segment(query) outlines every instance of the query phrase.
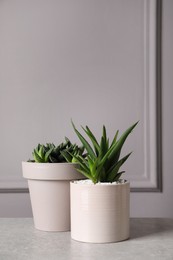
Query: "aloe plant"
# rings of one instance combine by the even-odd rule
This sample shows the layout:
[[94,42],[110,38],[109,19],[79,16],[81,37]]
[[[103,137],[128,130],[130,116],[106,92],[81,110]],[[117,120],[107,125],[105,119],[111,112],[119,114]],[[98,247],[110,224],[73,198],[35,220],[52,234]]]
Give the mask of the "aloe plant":
[[50,163],[69,162],[76,162],[76,160],[74,157],[74,155],[84,157],[84,147],[80,147],[75,144],[72,144],[68,138],[66,136],[65,141],[65,142],[60,144],[57,146],[56,146],[52,143],[47,143],[46,145],[42,144],[38,144],[38,146],[34,149],[32,153],[33,157],[33,160],[28,160],[29,162],[46,163]]
[[114,182],[119,180],[121,176],[125,171],[120,171],[120,167],[123,165],[130,155],[131,153],[127,154],[127,155],[120,159],[121,150],[127,137],[132,131],[138,123],[138,121],[130,127],[118,138],[119,131],[117,130],[111,144],[109,144],[109,138],[107,138],[106,127],[103,125],[102,135],[99,143],[96,138],[88,126],[82,128],[89,139],[90,143],[86,140],[82,134],[77,130],[73,122],[72,123],[75,132],[83,145],[87,152],[87,156],[85,158],[79,155],[74,155],[74,157],[79,166],[77,170],[83,174],[87,178],[91,180],[95,184],[99,182]]

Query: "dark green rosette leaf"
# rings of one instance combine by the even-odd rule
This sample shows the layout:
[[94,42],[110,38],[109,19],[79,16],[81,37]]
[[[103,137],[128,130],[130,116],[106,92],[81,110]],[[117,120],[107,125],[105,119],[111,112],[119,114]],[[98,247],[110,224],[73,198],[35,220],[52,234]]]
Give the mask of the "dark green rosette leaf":
[[[68,138],[66,136],[65,138],[65,142],[60,144],[57,146],[56,146],[52,143],[47,143],[46,145],[40,144],[39,143],[32,153],[33,157],[33,160],[29,160],[30,162],[45,163],[53,163],[70,162],[74,162],[73,154],[82,156],[80,157],[85,157],[84,150],[85,150],[83,146],[82,147],[78,147],[76,144],[72,144]],[[72,155],[72,157],[68,152],[69,150]]]

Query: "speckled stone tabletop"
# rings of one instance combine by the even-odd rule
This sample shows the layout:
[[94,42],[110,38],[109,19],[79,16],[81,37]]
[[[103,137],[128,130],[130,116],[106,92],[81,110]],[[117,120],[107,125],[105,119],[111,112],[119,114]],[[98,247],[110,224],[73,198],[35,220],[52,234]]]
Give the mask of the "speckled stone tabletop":
[[121,259],[130,260],[148,260],[152,259],[163,260],[173,260],[173,219],[131,219],[130,232],[130,239],[119,243],[101,244],[92,244],[82,243],[72,240],[71,241],[70,232],[45,232],[34,229],[33,220],[28,218],[19,219],[19,218],[14,219],[14,218],[9,219],[1,218],[0,221],[0,260],[26,260],[24,259],[33,260],[78,260],[78,259],[85,260],[117,260]]

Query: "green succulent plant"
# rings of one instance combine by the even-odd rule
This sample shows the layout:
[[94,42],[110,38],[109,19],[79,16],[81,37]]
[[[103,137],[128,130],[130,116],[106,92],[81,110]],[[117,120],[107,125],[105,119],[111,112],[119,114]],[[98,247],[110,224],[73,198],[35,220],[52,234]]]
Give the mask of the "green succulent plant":
[[33,157],[33,160],[28,160],[29,162],[46,163],[50,163],[69,162],[76,162],[76,158],[75,160],[74,155],[76,156],[81,155],[79,156],[84,157],[84,147],[80,147],[75,144],[72,144],[68,138],[66,136],[65,141],[65,142],[60,144],[57,146],[56,146],[52,143],[47,143],[46,145],[42,144],[38,144],[38,146],[34,149],[32,153]]
[[119,131],[117,130],[111,144],[109,144],[109,138],[107,138],[106,128],[107,127],[103,126],[103,130],[100,142],[98,142],[96,138],[89,128],[88,126],[82,128],[92,143],[90,144],[76,128],[73,122],[72,123],[75,132],[86,150],[87,154],[85,158],[79,155],[78,156],[74,155],[74,157],[79,166],[77,170],[83,174],[86,177],[91,180],[95,184],[99,182],[111,182],[118,181],[124,171],[120,171],[120,168],[128,158],[131,153],[128,154],[119,160],[122,147],[126,139],[138,123],[138,121],[130,127],[118,138]]

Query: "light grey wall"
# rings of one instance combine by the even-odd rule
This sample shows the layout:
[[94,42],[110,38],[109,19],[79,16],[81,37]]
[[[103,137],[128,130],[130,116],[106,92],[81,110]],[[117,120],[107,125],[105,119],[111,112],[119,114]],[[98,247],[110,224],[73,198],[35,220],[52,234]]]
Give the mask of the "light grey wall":
[[[21,179],[21,160],[27,159],[33,147],[39,142],[53,141],[58,142],[66,135],[76,140],[70,128],[70,120],[71,116],[79,124],[89,124],[98,135],[100,126],[105,122],[112,137],[117,125],[122,129],[126,128],[131,122],[141,119],[141,124],[136,132],[136,136],[131,138],[127,144],[127,150],[130,146],[136,153],[128,164],[129,176],[133,177],[133,171],[141,176],[143,168],[143,146],[142,139],[144,134],[143,97],[143,37],[140,33],[143,25],[141,9],[144,3],[149,1],[129,0],[115,1],[114,9],[110,11],[113,1],[22,1],[18,0],[12,1],[1,1],[0,15],[1,55],[0,117],[1,121],[1,145],[5,149],[1,150],[1,183],[15,185],[25,185]],[[154,217],[173,217],[173,208],[171,199],[173,195],[173,169],[171,161],[172,141],[171,135],[173,128],[171,116],[172,103],[171,99],[173,92],[171,84],[173,80],[172,70],[173,64],[173,56],[171,49],[173,42],[173,0],[163,0],[163,16],[162,101],[163,118],[162,122],[163,134],[163,193],[131,193],[131,216]],[[32,216],[28,194],[0,194],[0,216]],[[51,5],[58,4],[60,9],[52,9]],[[13,155],[8,160],[11,149]],[[122,13],[117,11],[122,9]],[[13,172],[15,177],[13,182]]]
[[172,99],[173,95],[173,72],[172,74],[173,66],[173,54],[172,50],[173,42],[173,0],[163,0],[163,9],[162,48],[162,134],[163,138],[162,151],[163,158],[162,162],[163,166],[163,193],[137,193],[139,194],[131,193],[131,213],[133,216],[162,217],[173,217],[173,205],[172,201],[173,193],[173,166],[172,162],[173,158],[173,140],[172,136],[173,130],[173,119],[172,115],[173,107]]
[[[71,117],[77,125],[88,124],[99,136],[102,123],[106,125],[111,138],[117,129],[123,130],[138,120],[142,120],[135,134],[128,142],[126,150],[136,150],[136,157],[132,156],[128,163],[128,174],[142,175],[144,166],[143,151],[144,119],[144,101],[143,96],[144,90],[143,59],[144,61],[142,32],[144,27],[143,0],[117,1],[94,0],[96,1],[76,0],[57,1],[37,0],[26,1],[20,0],[7,0],[1,3],[0,15],[1,33],[1,60],[0,64],[1,72],[1,107],[0,116],[2,125],[1,132],[1,144],[3,148],[3,160],[0,167],[0,186],[26,187],[21,177],[21,160],[26,160],[30,156],[34,146],[38,143],[49,142],[61,142],[65,135],[75,140],[70,121]],[[8,161],[8,155],[11,147],[16,147],[14,156],[10,158],[10,165]],[[134,159],[139,162],[134,169]],[[119,13],[123,12],[126,19]],[[133,98],[128,98],[133,92]],[[137,137],[138,143],[134,142]]]

